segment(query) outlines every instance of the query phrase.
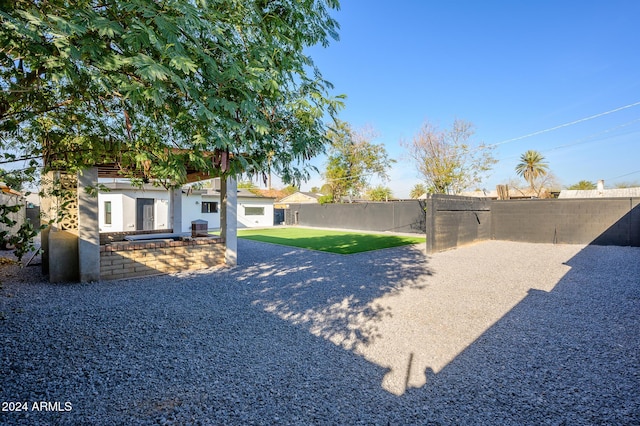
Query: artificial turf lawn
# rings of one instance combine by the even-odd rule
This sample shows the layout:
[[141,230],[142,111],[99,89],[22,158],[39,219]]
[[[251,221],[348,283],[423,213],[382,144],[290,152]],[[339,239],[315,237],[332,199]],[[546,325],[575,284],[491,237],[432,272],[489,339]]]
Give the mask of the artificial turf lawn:
[[350,254],[392,247],[425,242],[425,237],[417,237],[394,235],[359,233],[354,232],[301,228],[272,228],[270,229],[246,229],[238,230],[238,237],[258,241],[341,254]]

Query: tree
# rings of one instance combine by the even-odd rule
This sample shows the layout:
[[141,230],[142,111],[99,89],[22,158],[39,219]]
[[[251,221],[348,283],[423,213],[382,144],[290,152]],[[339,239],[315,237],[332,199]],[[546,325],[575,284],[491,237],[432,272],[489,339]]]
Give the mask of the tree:
[[0,2],[0,164],[28,161],[25,169],[33,180],[39,167],[74,171],[105,162],[118,164],[123,177],[144,176],[133,182],[150,181],[168,188],[185,184],[187,165],[211,176],[266,175],[273,170],[286,183],[296,183],[309,178],[310,159],[327,149],[325,118],[334,118],[343,96],[332,97],[329,93],[332,87],[305,53],[307,47],[337,39],[338,24],[330,15],[330,10],[339,8],[338,0],[303,1],[284,4],[267,0],[183,1],[133,0],[98,1],[94,0],[15,0]]
[[248,190],[257,189],[257,186],[250,180],[243,180],[237,182],[237,188],[240,189],[246,189]]
[[300,188],[292,185],[287,185],[286,187],[282,189],[282,192],[286,194],[286,196],[292,195],[300,190]]
[[[515,169],[517,175],[525,179],[529,184],[532,191],[536,191],[536,182],[547,175],[549,167],[544,158],[538,151],[533,150],[529,150],[520,156],[520,162]],[[539,188],[542,186],[538,184]]]
[[125,176],[132,168],[144,168],[145,177],[176,187],[185,181],[185,164],[211,174],[265,174],[272,169],[287,183],[309,178],[309,159],[325,150],[325,117],[334,115],[341,102],[328,94],[332,84],[324,80],[303,49],[337,38],[338,23],[328,14],[330,9],[340,7],[337,0],[282,3],[263,0],[191,1],[117,0],[102,2],[95,0],[50,0],[44,1],[18,0],[2,2],[0,30],[0,142],[5,160],[43,158],[46,166],[75,170],[108,160],[119,163]]
[[379,185],[366,191],[366,196],[368,200],[375,201],[387,201],[393,197],[391,188]]
[[416,199],[427,193],[428,191],[427,187],[423,184],[421,183],[417,183],[419,184],[414,185],[410,192],[410,198],[415,199]]
[[473,124],[464,120],[456,119],[450,129],[441,130],[435,125],[427,121],[423,125],[419,132],[414,136],[411,142],[402,142],[417,167],[419,174],[424,180],[430,192],[439,193],[459,193],[463,190],[479,184],[484,176],[496,162],[493,156],[493,147],[480,143],[473,143],[471,139],[475,132]]
[[358,197],[367,189],[370,176],[374,175],[384,179],[388,178],[387,172],[394,160],[389,158],[385,148],[382,144],[378,145],[371,143],[375,136],[374,132],[368,128],[354,131],[348,123],[341,121],[337,121],[336,126],[328,131],[327,137],[331,142],[327,164],[324,177],[331,188],[331,196],[333,200],[340,201],[343,196]]
[[510,179],[507,185],[509,189],[509,193],[512,195],[518,194],[529,197],[545,198],[549,198],[553,197],[553,192],[560,192],[561,185],[558,179],[553,172],[548,172],[543,176],[538,178],[535,182],[534,189],[532,190],[528,182],[523,186],[522,181],[516,178]]
[[630,182],[619,182],[614,185],[615,188],[633,188],[640,187],[640,182],[634,181]]
[[592,190],[597,188],[597,185],[590,181],[582,180],[577,183],[567,187],[567,189],[572,190]]

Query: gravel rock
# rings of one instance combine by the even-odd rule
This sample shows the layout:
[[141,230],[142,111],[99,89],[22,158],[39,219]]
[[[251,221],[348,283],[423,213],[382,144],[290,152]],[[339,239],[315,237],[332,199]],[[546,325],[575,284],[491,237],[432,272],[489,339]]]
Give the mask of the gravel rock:
[[45,282],[37,267],[1,266],[0,275],[0,424],[203,424],[518,424],[640,424],[640,248],[531,244],[491,241],[429,256],[418,245],[344,256],[239,240],[239,267],[101,283],[56,285]]

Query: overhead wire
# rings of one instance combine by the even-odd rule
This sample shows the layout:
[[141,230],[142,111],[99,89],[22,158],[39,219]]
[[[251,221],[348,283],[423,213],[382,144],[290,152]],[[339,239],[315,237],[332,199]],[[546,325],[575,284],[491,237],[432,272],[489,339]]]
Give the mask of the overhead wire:
[[[600,142],[595,138],[597,137],[631,125],[640,122],[640,117],[630,121],[589,135],[566,144],[560,145],[543,150],[540,152],[545,153],[557,150],[587,143]],[[508,156],[500,159],[500,161],[513,158],[517,158],[519,156]],[[605,139],[600,140],[605,142]]]
[[587,117],[542,130],[538,131],[514,138],[508,139],[504,141],[488,145],[493,147],[502,145],[538,135],[541,134],[546,133],[566,127],[591,120],[610,114],[617,112],[640,105],[640,101],[620,107],[607,111]]
[[[495,147],[535,136],[588,121],[640,105],[640,101],[632,103],[600,113],[576,120],[556,126],[517,137],[509,139],[493,144],[487,145],[490,147]],[[561,145],[544,150],[545,153],[551,151],[590,142],[594,142],[591,139],[597,136],[611,132],[620,128],[625,127],[640,121],[640,117],[631,121],[590,135],[575,142]],[[606,179],[607,180],[613,180],[640,173],[640,170],[635,171],[618,176]],[[513,157],[508,157],[498,160],[500,161],[511,158]]]

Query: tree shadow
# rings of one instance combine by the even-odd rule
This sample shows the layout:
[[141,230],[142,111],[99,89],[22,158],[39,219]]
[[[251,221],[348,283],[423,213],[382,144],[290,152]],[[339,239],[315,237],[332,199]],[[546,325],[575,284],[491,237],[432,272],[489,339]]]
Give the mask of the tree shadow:
[[530,294],[532,289],[547,292],[553,289],[571,268],[567,263],[582,246],[553,246],[491,241],[427,257],[424,245],[410,246],[346,256],[342,256],[246,241],[243,245],[241,258],[246,265],[231,273],[250,296],[254,305],[362,357],[387,371],[382,380],[381,387],[394,395],[402,395],[410,388],[422,388],[426,383],[428,373],[438,374]]
[[388,307],[371,301],[385,294],[393,294],[407,288],[422,288],[425,284],[423,279],[433,273],[428,267],[423,245],[412,245],[354,254],[347,256],[244,240],[240,240],[240,267],[230,273],[254,297],[253,304],[294,324],[304,326],[313,334],[324,338],[343,348],[350,350],[361,344],[369,344],[378,337],[377,325],[383,318],[393,315]]

